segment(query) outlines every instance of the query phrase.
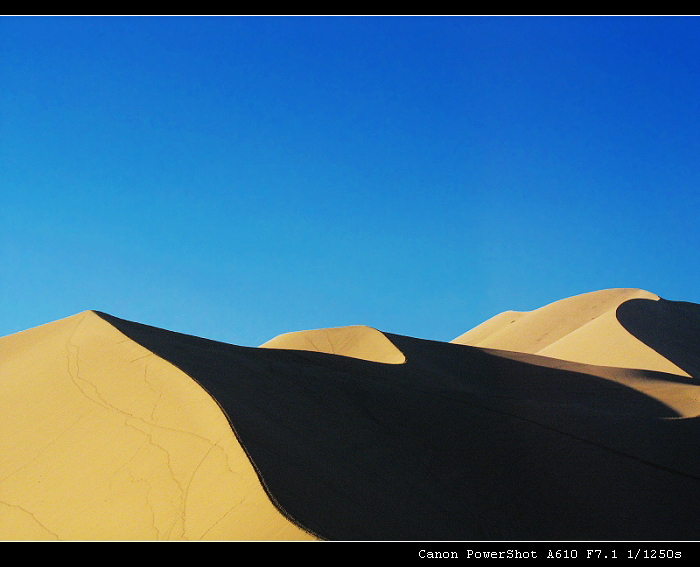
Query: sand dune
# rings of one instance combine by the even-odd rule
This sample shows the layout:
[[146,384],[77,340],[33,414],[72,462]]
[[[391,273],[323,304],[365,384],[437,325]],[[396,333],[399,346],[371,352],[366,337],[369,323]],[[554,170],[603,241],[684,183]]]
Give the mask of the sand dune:
[[0,474],[0,539],[102,539],[310,539],[310,535],[285,518],[270,502],[254,470],[216,402],[187,375],[128,338],[93,312],[84,313],[0,339],[0,413],[2,420]]
[[344,327],[293,332],[280,335],[261,345],[260,348],[270,348],[300,350],[326,353],[351,357],[376,362],[395,364],[401,364],[405,362],[405,357],[387,337],[378,330],[365,326],[349,326]]
[[[618,317],[618,311],[621,306],[633,300],[644,300],[648,302],[660,302],[659,296],[643,290],[622,288],[606,290],[584,294],[558,301],[531,312],[519,312],[509,311],[498,315],[450,342],[460,344],[534,354],[589,364],[652,370],[686,376],[690,374],[649,345],[632,334],[621,323]],[[650,322],[646,327],[658,326],[659,320]]]
[[607,290],[564,300],[530,313],[505,312],[459,338],[480,346],[429,341],[358,327],[287,333],[258,348],[234,346],[127,321],[103,313],[89,312],[0,339],[0,398],[3,426],[0,430],[0,539],[294,539],[369,540],[664,540],[697,539],[700,465],[691,449],[700,434],[700,387],[696,382],[700,311],[699,305],[666,301],[641,290]]

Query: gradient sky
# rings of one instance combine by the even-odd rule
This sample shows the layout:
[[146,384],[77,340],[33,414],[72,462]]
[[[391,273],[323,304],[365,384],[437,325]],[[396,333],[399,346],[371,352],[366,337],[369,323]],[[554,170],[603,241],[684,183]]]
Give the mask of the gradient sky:
[[286,331],[363,323],[388,332],[448,341],[500,311],[533,309],[571,295],[613,287],[640,287],[668,299],[700,303],[700,20],[696,18],[295,18],[0,18],[0,337],[92,308],[155,326],[252,347]]

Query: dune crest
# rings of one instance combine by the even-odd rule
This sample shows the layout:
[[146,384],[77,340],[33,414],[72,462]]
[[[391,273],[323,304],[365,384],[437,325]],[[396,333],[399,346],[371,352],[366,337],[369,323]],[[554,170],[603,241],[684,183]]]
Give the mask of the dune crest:
[[[700,435],[699,355],[700,305],[663,300],[643,290],[617,289],[569,298],[529,313],[505,312],[457,339],[491,347],[445,343],[380,332],[365,326],[288,333],[256,348],[231,345],[90,311],[0,339],[0,540],[310,539],[347,540],[691,540],[697,536],[700,465],[691,450]],[[673,366],[675,373],[658,370]]]
[[587,364],[658,371],[689,377],[688,373],[658,352],[631,334],[618,320],[617,314],[619,306],[631,300],[660,301],[659,296],[644,290],[629,288],[617,288],[588,293],[560,300],[530,312],[507,312],[499,314],[451,341],[452,343],[532,354]]
[[382,332],[367,326],[347,326],[342,327],[292,332],[280,335],[263,344],[258,348],[266,348],[298,350],[327,353],[376,362],[391,364],[402,364],[406,362],[405,356]]
[[20,540],[315,539],[283,516],[270,502],[252,466],[217,403],[189,376],[127,337],[91,310],[0,339],[0,415],[4,416],[0,440],[0,540]]
[[492,350],[387,334],[392,343],[406,355],[406,364],[373,364],[356,358],[282,349],[239,347],[109,317],[121,332],[187,373],[218,401],[264,481],[269,494],[294,520],[322,538],[332,540],[456,540],[683,539],[696,536],[699,466],[689,446],[698,438],[698,388],[691,379],[658,372],[586,365],[536,355]]

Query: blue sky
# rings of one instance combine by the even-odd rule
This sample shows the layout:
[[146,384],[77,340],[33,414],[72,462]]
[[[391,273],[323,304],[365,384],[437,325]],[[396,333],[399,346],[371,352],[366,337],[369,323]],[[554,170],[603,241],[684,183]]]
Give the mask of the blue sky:
[[612,287],[641,287],[669,299],[700,302],[700,20],[693,18],[0,18],[0,336],[91,309],[186,333],[252,347],[287,331],[356,324],[423,338],[448,341],[503,309],[529,310],[571,295]]

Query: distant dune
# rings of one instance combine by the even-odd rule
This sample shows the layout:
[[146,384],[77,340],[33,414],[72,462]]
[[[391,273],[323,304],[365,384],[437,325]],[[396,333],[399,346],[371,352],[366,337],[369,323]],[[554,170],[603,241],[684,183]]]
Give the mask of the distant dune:
[[699,438],[700,392],[697,382],[700,305],[668,301],[643,290],[615,288],[565,299],[528,313],[504,312],[448,343],[404,337],[361,326],[288,333],[252,349],[172,332],[91,311],[0,339],[0,451],[0,540],[305,539],[365,540],[697,540],[700,465],[691,449]]
[[405,357],[385,335],[376,329],[364,326],[351,326],[345,327],[294,332],[280,335],[261,345],[260,348],[269,348],[303,350],[346,356],[376,362],[395,364],[401,364],[405,362]]
[[[651,293],[637,289],[610,289],[576,296],[558,301],[531,312],[503,312],[453,340],[453,343],[542,355],[549,357],[589,364],[653,370],[686,376],[691,375],[648,344],[636,337],[625,328],[619,319],[618,310],[622,305],[637,299],[643,303],[659,302],[661,298]],[[661,341],[665,340],[659,328],[661,321],[648,321],[651,333],[655,331]],[[665,316],[665,326],[673,325],[674,315]],[[687,317],[682,316],[678,322],[681,326],[688,324]]]

